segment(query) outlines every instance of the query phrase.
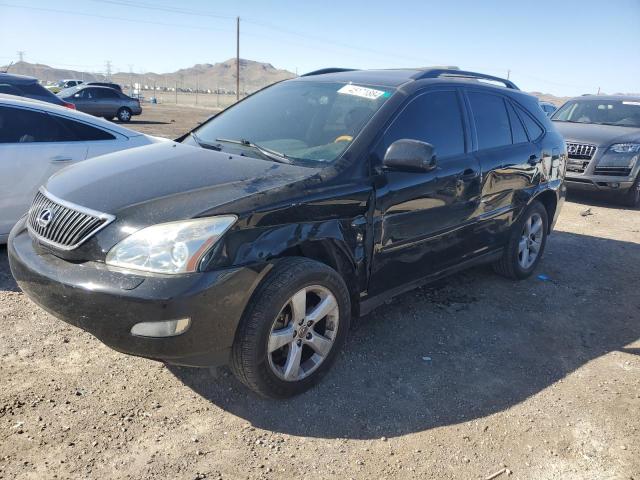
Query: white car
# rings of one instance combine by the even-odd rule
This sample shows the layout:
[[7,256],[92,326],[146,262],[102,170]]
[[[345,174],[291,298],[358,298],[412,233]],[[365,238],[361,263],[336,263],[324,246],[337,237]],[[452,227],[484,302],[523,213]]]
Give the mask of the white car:
[[107,153],[146,145],[164,140],[127,129],[105,120],[52,104],[10,95],[0,95],[0,244],[6,243],[11,228],[28,209],[39,187],[53,174],[68,165]]

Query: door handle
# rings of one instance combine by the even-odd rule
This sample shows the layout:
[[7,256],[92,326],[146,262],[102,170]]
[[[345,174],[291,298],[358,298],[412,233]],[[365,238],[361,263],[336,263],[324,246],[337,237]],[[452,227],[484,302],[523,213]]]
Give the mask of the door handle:
[[528,162],[531,165],[535,165],[540,162],[541,159],[535,154],[533,154],[529,157]]
[[60,155],[52,157],[49,159],[54,162],[66,162],[74,160],[70,157],[68,157],[63,155]]
[[468,180],[477,177],[477,173],[474,169],[469,168],[458,174],[458,178],[462,180]]

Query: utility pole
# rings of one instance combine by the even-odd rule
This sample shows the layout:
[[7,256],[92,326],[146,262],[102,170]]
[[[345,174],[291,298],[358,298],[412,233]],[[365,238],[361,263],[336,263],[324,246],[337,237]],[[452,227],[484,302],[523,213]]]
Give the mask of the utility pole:
[[236,100],[239,101],[240,89],[240,18],[238,15],[237,20],[237,39],[236,60]]
[[106,69],[106,76],[108,81],[110,81],[111,77],[111,73],[112,65],[111,61],[107,60],[105,65]]
[[175,85],[175,100],[176,106],[178,103],[178,83],[176,80]]
[[19,58],[19,62],[23,62],[24,61],[25,51],[18,51],[17,54]]
[[196,75],[196,89],[195,102],[196,106],[198,103],[198,99],[199,81],[199,75]]
[[600,95],[601,89],[602,88],[598,87],[597,95]]
[[511,79],[510,78],[510,68],[507,72],[507,80]]

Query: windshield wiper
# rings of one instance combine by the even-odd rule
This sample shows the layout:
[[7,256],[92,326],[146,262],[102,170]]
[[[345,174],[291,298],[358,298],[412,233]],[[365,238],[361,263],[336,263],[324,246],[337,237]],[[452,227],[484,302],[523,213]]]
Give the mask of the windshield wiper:
[[216,145],[207,143],[201,140],[194,132],[190,132],[190,135],[198,145],[199,146],[206,149],[209,149],[217,151],[221,151],[222,149],[220,145]]
[[269,149],[261,146],[255,143],[245,139],[241,139],[237,140],[231,139],[217,138],[216,141],[219,142],[229,143],[241,145],[252,148],[256,150],[262,154],[270,159],[280,163],[288,164],[292,164],[292,163],[288,156],[284,153]]

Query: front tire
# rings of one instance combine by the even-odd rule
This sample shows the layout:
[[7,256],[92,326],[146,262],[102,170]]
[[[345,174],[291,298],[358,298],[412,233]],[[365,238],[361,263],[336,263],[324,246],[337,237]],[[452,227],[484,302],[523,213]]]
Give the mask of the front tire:
[[117,115],[116,115],[119,121],[122,122],[126,123],[130,121],[132,116],[132,112],[129,108],[123,107],[118,110]]
[[508,278],[517,279],[525,279],[531,275],[539,263],[544,251],[548,234],[549,219],[546,209],[539,201],[534,201],[525,211],[517,222],[513,225],[507,245],[501,259],[494,263],[493,267],[496,272]]
[[294,257],[281,259],[256,290],[238,328],[232,351],[230,368],[242,383],[262,396],[273,398],[286,398],[302,393],[318,383],[331,366],[344,343],[349,328],[351,307],[349,293],[344,281],[336,271],[321,263],[305,258]]
[[636,179],[628,191],[624,195],[623,200],[623,204],[628,207],[635,208],[640,207],[640,173],[638,173]]

